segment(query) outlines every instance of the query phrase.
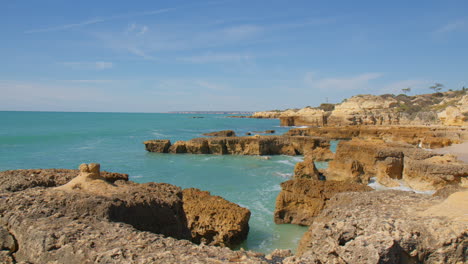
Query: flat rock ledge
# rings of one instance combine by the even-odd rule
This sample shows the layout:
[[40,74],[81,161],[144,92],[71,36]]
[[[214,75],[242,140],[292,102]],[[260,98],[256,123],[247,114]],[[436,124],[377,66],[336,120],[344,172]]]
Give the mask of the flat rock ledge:
[[196,154],[213,154],[222,155],[226,154],[237,155],[302,155],[308,153],[322,155],[324,151],[317,151],[317,149],[329,149],[330,144],[328,139],[306,136],[264,136],[254,135],[256,136],[234,137],[224,137],[202,138],[197,138],[186,141],[178,141],[173,144],[168,140],[149,140],[144,142],[146,150],[150,152],[165,153],[175,153],[179,154],[183,153]]
[[[192,244],[189,240],[206,244],[232,246],[246,238],[248,230],[249,210],[229,202],[220,197],[195,189],[182,190],[178,187],[162,183],[151,183],[139,184],[129,181],[127,175],[114,173],[100,173],[100,164],[82,164],[79,170],[21,170],[0,172],[1,191],[0,196],[0,263],[7,263],[212,263],[217,262],[268,263],[263,254],[241,251],[235,252],[225,248]],[[65,185],[65,179],[70,180]]]

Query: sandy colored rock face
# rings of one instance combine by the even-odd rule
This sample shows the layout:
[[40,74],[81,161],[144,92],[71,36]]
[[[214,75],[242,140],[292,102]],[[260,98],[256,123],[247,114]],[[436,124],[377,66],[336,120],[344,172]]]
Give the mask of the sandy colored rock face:
[[224,137],[202,138],[197,138],[186,141],[178,141],[173,145],[166,148],[159,147],[159,140],[154,140],[156,147],[152,147],[153,141],[145,141],[146,149],[151,152],[172,153],[209,154],[226,155],[224,154],[239,155],[301,155],[312,151],[318,148],[329,148],[329,141],[321,138],[313,137],[272,136],[262,136],[257,135],[248,137]]
[[464,139],[468,138],[468,134],[465,130],[458,128],[436,127],[429,127],[385,126],[346,126],[344,127],[322,127],[296,128],[289,130],[285,135],[296,136],[309,136],[322,137],[330,139],[347,139],[356,138],[370,140],[380,139],[389,142],[396,142],[405,143],[426,148],[438,148],[447,146],[454,144],[461,143]]
[[150,152],[167,153],[171,145],[170,140],[148,140],[143,143],[145,146],[146,150]]
[[248,223],[250,216],[250,211],[226,200],[218,196],[213,196],[208,192],[193,188],[183,190],[183,207],[186,215],[188,226],[191,231],[192,241],[199,243],[203,242],[210,245],[233,246],[237,245],[247,238],[249,227]]
[[451,184],[461,185],[468,178],[468,165],[457,160],[452,156],[445,156],[411,146],[391,143],[385,143],[381,141],[368,141],[355,139],[350,141],[343,141],[339,143],[334,160],[329,163],[329,167],[325,174],[327,180],[349,181],[367,184],[372,177],[376,177],[378,182],[384,186],[395,187],[401,185],[398,180],[402,180],[407,186],[419,191],[437,190]]
[[296,179],[284,182],[281,184],[282,190],[276,199],[276,203],[274,217],[275,223],[280,224],[289,223],[303,225],[310,225],[314,219],[326,206],[327,201],[335,194],[341,192],[366,191],[370,191],[373,189],[365,185],[343,182],[314,180],[310,179]]
[[449,212],[438,211],[437,216],[431,214],[440,206],[444,205],[457,207],[466,194],[452,194],[451,198],[445,201],[430,196],[398,191],[380,191],[378,192],[344,193],[338,194],[328,201],[327,208],[320,213],[301,240],[297,253],[305,263],[347,263],[464,263],[468,255],[466,231],[468,227],[468,222],[454,216]]
[[308,157],[302,162],[300,162],[296,163],[294,170],[294,174],[293,178],[296,179],[308,179],[319,180],[319,172],[315,166],[314,161],[312,158]]
[[[236,252],[226,249],[195,245],[185,240],[173,239],[193,239],[191,233],[199,234],[204,242],[219,245],[231,245],[241,241],[247,236],[249,211],[223,199],[195,189],[187,190],[184,197],[181,189],[170,184],[156,183],[139,184],[124,180],[106,181],[106,176],[113,175],[112,179],[118,179],[121,174],[100,173],[98,164],[82,164],[78,176],[65,185],[57,186],[59,182],[63,182],[60,175],[51,176],[56,171],[67,177],[78,172],[71,170],[33,170],[40,180],[26,185],[7,184],[1,188],[0,211],[0,241],[2,245],[0,256],[2,263],[16,262],[25,263],[89,263],[90,259],[94,263],[204,263],[215,261],[242,259],[247,263],[265,263],[263,255],[249,252]],[[29,179],[28,170],[0,172],[0,178],[4,184],[15,175],[15,183],[25,182],[17,178],[23,177]],[[43,188],[44,178],[53,180],[47,183],[53,188]],[[188,216],[190,220],[190,227],[187,221]]]

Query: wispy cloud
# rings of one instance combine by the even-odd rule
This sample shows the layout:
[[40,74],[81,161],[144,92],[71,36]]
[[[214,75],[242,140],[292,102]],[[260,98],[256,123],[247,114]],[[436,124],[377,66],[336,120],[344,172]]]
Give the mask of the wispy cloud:
[[252,56],[247,54],[237,53],[207,53],[205,54],[192,56],[184,57],[177,58],[178,61],[203,64],[204,63],[213,63],[234,62],[241,62],[248,61],[255,57]]
[[68,67],[76,69],[93,70],[103,70],[113,68],[113,66],[114,66],[112,62],[98,61],[94,62],[63,62],[59,64],[61,64]]
[[461,19],[459,20],[453,21],[449,23],[442,26],[434,31],[437,34],[442,34],[456,31],[468,29],[468,23],[467,19]]
[[99,23],[115,20],[138,17],[148,16],[165,13],[171,11],[176,10],[176,8],[165,8],[167,9],[162,9],[149,11],[139,12],[127,14],[122,14],[111,16],[96,18],[89,19],[79,22],[67,24],[55,26],[29,30],[25,31],[26,34],[33,33],[59,31],[76,28]]
[[305,75],[304,79],[306,84],[314,88],[325,90],[333,89],[334,90],[352,90],[359,89],[368,88],[370,81],[377,79],[384,75],[380,73],[366,73],[355,76],[349,77],[327,78],[317,78],[315,73],[310,72]]

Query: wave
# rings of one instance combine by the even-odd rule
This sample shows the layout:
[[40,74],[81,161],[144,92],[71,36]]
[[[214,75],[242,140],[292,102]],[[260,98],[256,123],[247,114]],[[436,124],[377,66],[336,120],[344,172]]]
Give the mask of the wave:
[[374,177],[370,179],[370,184],[369,182],[368,186],[378,191],[383,190],[397,190],[404,191],[413,192],[421,194],[425,194],[430,195],[434,194],[436,191],[421,191],[415,190],[405,185],[404,182],[400,181],[399,180],[400,186],[396,187],[388,187],[384,186],[377,182],[376,178]]
[[293,173],[288,173],[274,172],[274,174],[282,178],[289,179],[293,176]]
[[294,167],[295,165],[295,163],[294,163],[289,160],[279,160],[274,162],[279,163],[287,165]]

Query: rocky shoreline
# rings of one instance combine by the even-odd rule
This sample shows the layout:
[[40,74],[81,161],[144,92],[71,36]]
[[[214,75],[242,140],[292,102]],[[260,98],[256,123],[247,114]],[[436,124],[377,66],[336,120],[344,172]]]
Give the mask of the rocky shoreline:
[[[468,164],[451,155],[430,150],[468,141],[464,104],[457,104],[468,98],[462,93],[445,93],[435,99],[425,95],[408,98],[389,96],[359,96],[351,98],[339,105],[295,111],[256,113],[250,118],[279,118],[283,125],[308,124],[308,128],[293,128],[283,135],[236,136],[235,131],[227,130],[208,133],[203,137],[173,143],[165,138],[145,141],[145,149],[149,152],[172,154],[257,155],[304,155],[304,160],[296,164],[293,177],[282,183],[271,220],[278,224],[288,223],[307,226],[308,230],[301,239],[295,256],[288,250],[276,250],[267,255],[251,251],[231,250],[248,237],[250,211],[223,198],[195,188],[182,189],[170,184],[152,182],[141,184],[130,181],[127,174],[100,171],[100,164],[81,164],[78,170],[56,169],[13,170],[0,172],[0,263],[314,263],[466,263],[468,254]],[[433,114],[410,115],[393,110],[403,107],[402,103],[417,103],[422,107],[429,102],[448,105],[435,115],[440,119],[426,119]],[[329,161],[329,168],[318,170],[315,166],[315,161]],[[367,185],[373,180],[388,190],[375,190]],[[330,140],[340,140],[335,153],[330,150]],[[409,191],[389,190],[404,186],[425,194]],[[428,121],[435,122],[430,127],[415,123]],[[251,133],[275,133],[269,130]]]

